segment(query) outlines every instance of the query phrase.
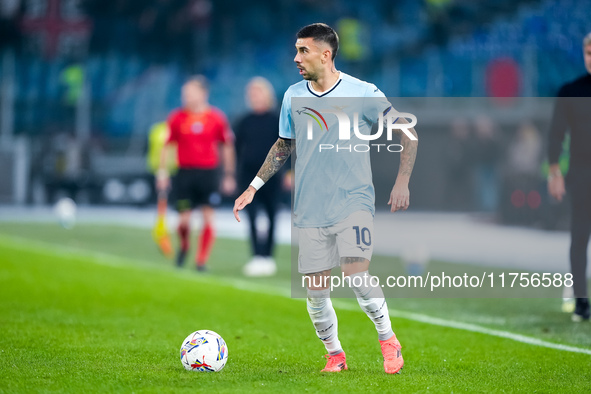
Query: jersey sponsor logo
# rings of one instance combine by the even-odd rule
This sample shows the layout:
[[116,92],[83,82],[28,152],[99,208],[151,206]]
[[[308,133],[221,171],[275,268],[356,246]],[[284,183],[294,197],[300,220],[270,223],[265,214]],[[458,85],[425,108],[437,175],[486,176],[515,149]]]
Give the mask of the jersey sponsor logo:
[[[322,124],[321,124],[319,119],[317,118],[320,118],[326,129],[323,131],[328,131],[328,126],[326,121],[322,115],[317,111],[308,107],[303,107],[303,109],[295,111],[299,114],[298,115],[304,114],[309,116],[316,121],[319,126],[320,126],[321,130],[323,130]],[[308,122],[309,128],[311,125],[311,118]],[[310,112],[314,113],[315,115],[311,114]],[[317,115],[318,117],[314,116]]]

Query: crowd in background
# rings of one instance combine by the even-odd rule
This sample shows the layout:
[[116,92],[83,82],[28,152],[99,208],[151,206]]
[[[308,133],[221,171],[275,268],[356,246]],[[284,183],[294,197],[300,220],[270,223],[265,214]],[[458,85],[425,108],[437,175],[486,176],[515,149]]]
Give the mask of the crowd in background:
[[[16,129],[30,134],[39,133],[39,123],[49,125],[60,117],[58,107],[68,94],[68,105],[73,105],[72,92],[80,92],[83,81],[88,83],[93,110],[93,131],[113,136],[132,134],[154,122],[177,104],[177,90],[189,74],[203,73],[217,86],[212,99],[233,118],[245,110],[243,101],[232,94],[237,86],[243,86],[253,75],[265,75],[280,92],[298,79],[293,70],[293,34],[301,25],[320,20],[335,26],[341,37],[338,68],[377,84],[390,96],[470,97],[508,94],[519,96],[554,96],[559,86],[580,73],[581,54],[577,43],[588,29],[590,0],[573,1],[541,0],[502,1],[428,0],[365,1],[333,0],[319,3],[307,0],[282,0],[277,2],[220,0],[119,0],[106,4],[98,0],[5,0],[0,9],[0,52],[12,48],[15,54],[15,100],[17,107]],[[142,119],[135,112],[153,113],[154,119]]]
[[[108,4],[100,0],[4,0],[0,7],[0,67],[4,79],[13,78],[14,133],[35,136],[34,149],[53,153],[33,164],[49,175],[64,170],[64,145],[82,143],[75,138],[81,112],[87,111],[90,135],[76,151],[86,152],[80,165],[91,172],[97,155],[115,153],[138,157],[145,153],[146,134],[152,124],[164,120],[171,109],[179,105],[179,88],[189,75],[201,72],[212,81],[211,101],[236,122],[246,109],[241,91],[251,77],[261,74],[271,81],[279,95],[299,78],[293,64],[293,37],[298,28],[310,22],[323,21],[336,27],[342,39],[337,65],[342,70],[379,85],[388,96],[424,96],[457,97],[509,95],[520,96],[554,96],[559,86],[581,73],[580,39],[589,25],[591,0],[478,0],[411,0],[329,1],[293,0],[268,1],[200,0],[115,0]],[[469,206],[476,210],[491,210],[498,206],[503,187],[503,164],[510,162],[531,176],[540,175],[542,130],[524,120],[522,127],[502,133],[489,119],[456,119],[449,128],[452,144],[446,167],[457,187],[448,193],[448,207]],[[507,137],[526,147],[527,159],[506,146]],[[461,190],[480,190],[482,195]]]

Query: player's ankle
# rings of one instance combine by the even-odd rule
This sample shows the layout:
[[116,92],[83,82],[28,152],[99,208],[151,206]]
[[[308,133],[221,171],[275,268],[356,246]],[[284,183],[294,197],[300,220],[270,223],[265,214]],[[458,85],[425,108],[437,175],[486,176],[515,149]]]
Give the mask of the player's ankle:
[[395,338],[395,335],[392,329],[388,332],[383,334],[378,334],[378,338],[380,342],[386,342],[392,339],[393,338]]

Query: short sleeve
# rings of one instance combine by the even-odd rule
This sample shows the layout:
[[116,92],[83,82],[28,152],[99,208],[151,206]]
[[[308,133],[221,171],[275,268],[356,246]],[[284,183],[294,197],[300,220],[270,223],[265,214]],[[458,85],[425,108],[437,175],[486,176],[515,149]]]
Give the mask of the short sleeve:
[[292,119],[291,114],[291,96],[292,95],[288,94],[289,90],[285,93],[282,103],[279,121],[279,137],[286,139],[295,139],[295,135],[293,127]]
[[363,115],[370,123],[374,124],[378,122],[379,116],[380,113],[385,115],[391,110],[392,106],[383,93],[373,84],[369,84],[366,90],[364,101],[364,110]]

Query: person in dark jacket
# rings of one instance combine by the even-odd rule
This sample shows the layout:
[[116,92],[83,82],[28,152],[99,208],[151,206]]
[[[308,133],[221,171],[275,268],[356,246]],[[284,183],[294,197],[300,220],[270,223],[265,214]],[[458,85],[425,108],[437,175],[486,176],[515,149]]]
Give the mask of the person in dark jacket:
[[548,157],[550,166],[548,180],[548,190],[550,195],[561,201],[565,193],[565,180],[558,163],[566,130],[570,132],[570,152],[569,169],[566,180],[571,200],[571,237],[570,258],[572,278],[576,303],[575,309],[572,317],[574,321],[589,320],[590,314],[587,287],[587,248],[591,232],[591,49],[591,32],[583,39],[583,48],[584,58],[587,74],[563,86],[559,92],[554,111],[549,138],[548,151]]
[[[251,111],[240,120],[235,129],[236,133],[236,144],[238,163],[238,183],[240,188],[246,189],[264,161],[269,150],[277,139],[279,118],[275,110],[276,102],[274,90],[270,82],[262,77],[255,77],[250,80],[246,88],[246,101]],[[243,267],[243,273],[247,276],[272,276],[277,272],[276,264],[272,256],[275,242],[274,238],[276,218],[281,189],[281,177],[273,177],[261,192],[255,204],[251,204],[246,209],[250,224],[249,228],[253,258]],[[266,215],[268,226],[264,227],[256,220],[259,209]]]

